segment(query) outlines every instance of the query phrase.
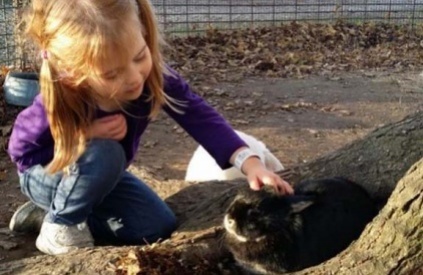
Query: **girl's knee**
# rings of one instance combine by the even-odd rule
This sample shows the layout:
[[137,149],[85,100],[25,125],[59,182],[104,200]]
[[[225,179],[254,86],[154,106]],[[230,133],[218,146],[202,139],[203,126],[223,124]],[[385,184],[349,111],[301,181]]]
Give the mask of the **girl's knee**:
[[88,144],[86,153],[83,155],[88,154],[87,159],[89,159],[93,157],[92,155],[99,157],[103,157],[104,159],[119,160],[123,161],[127,159],[126,158],[124,150],[122,145],[118,142],[114,140],[108,139],[92,139]]
[[145,224],[140,228],[133,228],[128,230],[126,236],[122,236],[125,242],[129,244],[137,244],[135,245],[144,244],[150,244],[167,239],[171,236],[172,233],[176,230],[177,226],[177,221],[175,216],[172,213],[167,216],[162,218],[160,221],[150,222],[149,221],[147,229]]
[[177,226],[177,220],[174,214],[172,213],[170,213],[157,228],[157,232],[155,238],[160,239],[166,239],[170,237],[172,233],[176,230]]
[[77,162],[76,166],[78,171],[74,171],[81,174],[87,174],[106,179],[113,178],[116,176],[120,177],[126,166],[126,156],[122,145],[116,141],[105,139],[94,139],[89,143],[85,152]]

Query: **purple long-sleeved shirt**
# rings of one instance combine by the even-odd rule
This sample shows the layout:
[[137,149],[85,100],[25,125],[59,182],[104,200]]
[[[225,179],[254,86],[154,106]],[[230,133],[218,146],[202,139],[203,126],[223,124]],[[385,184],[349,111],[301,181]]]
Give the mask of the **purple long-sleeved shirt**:
[[[230,167],[229,158],[239,148],[246,145],[233,130],[221,115],[220,115],[200,97],[191,91],[190,87],[180,75],[171,69],[172,76],[165,75],[164,88],[165,93],[174,99],[183,102],[185,107],[176,107],[184,112],[181,114],[176,112],[166,105],[162,109],[171,117],[214,157],[219,166],[223,169]],[[18,171],[22,172],[36,164],[46,165],[53,159],[54,143],[41,97],[38,95],[31,106],[27,107],[17,116],[9,142],[8,151],[12,161],[16,163]],[[148,116],[151,109],[151,103],[146,101],[150,92],[146,87],[141,96],[137,99],[131,102],[125,112],[119,111],[113,113],[121,113],[125,116],[127,123],[127,135],[120,141],[125,151],[128,165],[131,163],[138,148],[141,137],[149,122]],[[97,109],[97,118],[112,114]]]

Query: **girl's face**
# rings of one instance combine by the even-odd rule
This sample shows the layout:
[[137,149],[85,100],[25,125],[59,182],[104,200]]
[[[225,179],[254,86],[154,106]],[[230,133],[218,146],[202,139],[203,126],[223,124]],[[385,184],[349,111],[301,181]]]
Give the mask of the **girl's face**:
[[121,102],[125,102],[136,99],[140,96],[143,90],[145,82],[149,75],[152,67],[152,60],[150,51],[142,34],[141,27],[137,19],[138,24],[135,23],[131,25],[133,35],[131,40],[134,42],[127,45],[130,53],[128,60],[114,60],[112,57],[106,64],[102,66],[99,73],[99,77],[91,78],[87,80],[89,86],[99,95],[97,102],[100,108],[107,110],[114,110],[119,108]]

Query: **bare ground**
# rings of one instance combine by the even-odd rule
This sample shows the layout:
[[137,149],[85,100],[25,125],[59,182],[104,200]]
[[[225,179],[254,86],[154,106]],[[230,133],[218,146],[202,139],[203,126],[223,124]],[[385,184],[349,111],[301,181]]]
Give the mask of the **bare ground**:
[[[281,161],[287,167],[310,160],[337,149],[350,142],[361,137],[378,126],[402,119],[407,115],[422,109],[423,97],[422,80],[418,73],[357,72],[339,74],[335,76],[311,76],[304,79],[280,79],[248,78],[236,82],[213,84],[201,87],[204,97],[223,114],[235,128],[253,135],[262,140]],[[170,119],[161,115],[148,129],[143,138],[136,161],[130,168],[135,174],[148,183],[164,198],[171,196],[190,184],[183,182],[184,174],[191,155],[198,145]],[[0,264],[11,261],[41,254],[34,247],[36,235],[18,235],[8,231],[8,223],[15,209],[27,200],[19,191],[15,169],[3,150],[0,157]],[[17,110],[7,105],[7,118],[2,127],[4,144]],[[193,193],[187,195],[194,197],[199,195]]]

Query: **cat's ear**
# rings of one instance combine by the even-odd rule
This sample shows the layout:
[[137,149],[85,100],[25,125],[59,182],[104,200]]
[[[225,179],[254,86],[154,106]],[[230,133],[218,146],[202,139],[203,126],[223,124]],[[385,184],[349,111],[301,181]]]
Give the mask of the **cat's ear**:
[[314,201],[310,199],[306,199],[308,200],[299,200],[295,202],[292,202],[291,205],[292,213],[298,213],[302,211],[310,206],[314,203]]

